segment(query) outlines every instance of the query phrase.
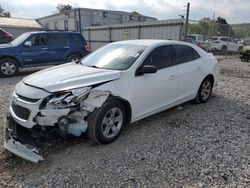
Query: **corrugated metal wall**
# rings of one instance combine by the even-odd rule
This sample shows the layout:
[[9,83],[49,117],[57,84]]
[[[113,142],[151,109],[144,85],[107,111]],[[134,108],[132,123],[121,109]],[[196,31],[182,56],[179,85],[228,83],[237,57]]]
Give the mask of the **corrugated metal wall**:
[[180,40],[182,36],[182,28],[183,24],[181,19],[176,19],[174,20],[151,21],[149,22],[141,22],[122,24],[118,24],[102,26],[97,26],[87,27],[83,29],[83,34],[86,40],[90,46],[92,51],[97,49],[107,44],[108,43],[122,40],[139,39],[165,39]]

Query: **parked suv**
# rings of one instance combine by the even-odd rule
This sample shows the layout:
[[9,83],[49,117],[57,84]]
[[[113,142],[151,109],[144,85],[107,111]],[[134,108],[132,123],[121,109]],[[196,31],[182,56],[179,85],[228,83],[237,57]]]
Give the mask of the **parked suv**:
[[0,28],[0,44],[8,43],[12,41],[13,39],[13,35],[4,30]]
[[36,66],[51,65],[60,64],[72,61],[79,59],[83,57],[89,53],[89,49],[87,44],[84,38],[80,33],[68,32],[48,32],[40,31],[38,32],[30,32],[22,34],[10,43],[5,45],[0,45],[0,76],[5,77],[13,76],[18,73],[19,68],[32,67]]
[[209,39],[208,42],[213,52],[214,51],[221,51],[222,53],[226,53],[226,51],[231,52],[242,52],[243,50],[243,45],[236,42],[233,38],[229,37],[213,37]]

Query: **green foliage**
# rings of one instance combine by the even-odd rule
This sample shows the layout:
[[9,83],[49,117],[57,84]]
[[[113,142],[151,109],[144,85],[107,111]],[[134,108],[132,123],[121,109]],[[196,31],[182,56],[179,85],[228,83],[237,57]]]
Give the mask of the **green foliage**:
[[248,24],[246,23],[242,23],[244,24],[235,24],[231,25],[234,31],[236,36],[239,38],[250,37],[250,26],[249,22]]
[[73,7],[69,4],[58,4],[56,7],[56,10],[57,8],[58,12],[63,13],[67,12],[73,9]]
[[193,34],[201,34],[208,37],[217,36],[228,36],[229,32],[229,28],[230,30],[230,36],[234,36],[234,32],[232,28],[223,17],[218,17],[216,21],[210,20],[210,18],[204,18],[199,21],[200,22],[194,23],[189,23],[188,29],[188,33]]
[[136,11],[132,11],[131,13],[130,11],[130,14],[137,15],[137,16],[142,15]]
[[4,10],[1,6],[0,4],[0,17],[11,17],[10,12]]

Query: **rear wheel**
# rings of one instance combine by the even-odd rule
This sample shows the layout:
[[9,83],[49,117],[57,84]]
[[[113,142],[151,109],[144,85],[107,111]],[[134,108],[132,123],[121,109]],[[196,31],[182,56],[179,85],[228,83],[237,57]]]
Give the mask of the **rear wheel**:
[[196,97],[195,100],[196,103],[206,103],[209,99],[210,98],[213,86],[213,82],[211,78],[210,77],[206,77],[208,78],[205,78],[201,84]]
[[80,56],[76,55],[71,55],[67,58],[66,62],[70,62],[77,61],[80,59]]
[[238,52],[239,53],[243,52],[243,48],[241,47],[239,47]]
[[223,54],[226,54],[227,50],[227,46],[222,46],[221,50]]
[[13,76],[17,74],[19,70],[17,69],[19,69],[18,64],[14,59],[8,58],[3,58],[5,59],[1,59],[0,62],[0,76],[3,77],[9,77]]
[[97,109],[90,114],[88,118],[88,128],[87,133],[90,139],[97,143],[98,144],[106,144],[112,142],[118,138],[125,124],[125,108],[123,104],[119,101],[115,100],[111,100],[106,102],[105,102],[101,108]]

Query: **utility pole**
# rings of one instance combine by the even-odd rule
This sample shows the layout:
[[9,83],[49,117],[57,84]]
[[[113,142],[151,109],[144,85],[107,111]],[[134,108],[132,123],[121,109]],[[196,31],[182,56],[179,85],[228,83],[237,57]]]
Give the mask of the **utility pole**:
[[186,22],[185,26],[186,24],[185,31],[185,36],[184,34],[185,37],[185,41],[187,37],[188,26],[189,16],[190,7],[190,3],[188,1],[187,5],[186,18]]

